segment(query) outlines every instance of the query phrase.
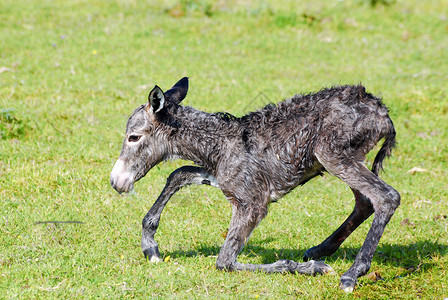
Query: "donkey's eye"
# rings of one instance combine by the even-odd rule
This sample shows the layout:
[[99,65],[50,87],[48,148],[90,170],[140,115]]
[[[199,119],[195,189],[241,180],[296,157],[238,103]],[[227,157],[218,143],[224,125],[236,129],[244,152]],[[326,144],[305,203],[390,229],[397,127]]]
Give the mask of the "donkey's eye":
[[139,135],[130,135],[128,138],[128,142],[136,142],[140,140],[141,136]]

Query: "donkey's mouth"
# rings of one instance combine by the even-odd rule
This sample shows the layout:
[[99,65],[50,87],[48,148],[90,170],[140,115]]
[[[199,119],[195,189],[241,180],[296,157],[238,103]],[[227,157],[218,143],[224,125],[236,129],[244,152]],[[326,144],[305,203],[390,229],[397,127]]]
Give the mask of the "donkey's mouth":
[[111,180],[111,186],[120,194],[124,193],[128,193],[132,191],[134,187],[134,185],[133,181],[129,180],[121,180],[115,181],[112,177]]

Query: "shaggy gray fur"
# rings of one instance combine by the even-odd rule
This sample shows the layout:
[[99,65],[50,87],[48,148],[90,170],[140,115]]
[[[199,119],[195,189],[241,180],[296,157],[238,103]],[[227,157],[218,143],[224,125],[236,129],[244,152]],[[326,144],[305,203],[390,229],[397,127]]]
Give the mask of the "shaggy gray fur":
[[[178,169],[171,174],[163,191],[143,221],[142,249],[147,259],[159,260],[158,246],[154,238],[163,208],[176,191],[187,184],[206,184],[219,187],[233,206],[233,213],[228,234],[217,259],[216,267],[225,270],[262,270],[266,272],[294,272],[311,274],[332,272],[328,265],[312,260],[333,254],[347,237],[374,212],[375,216],[370,231],[353,264],[341,278],[340,287],[349,292],[353,290],[358,277],[364,275],[369,269],[374,252],[386,226],[400,202],[400,194],[377,176],[384,158],[390,155],[395,143],[395,131],[387,109],[378,98],[366,92],[363,86],[339,86],[322,90],[314,94],[298,95],[277,104],[271,104],[260,110],[238,118],[226,113],[208,113],[179,105],[188,91],[188,78],[183,78],[170,90],[164,93],[157,85],[150,93],[148,103],[137,108],[128,121],[123,149],[111,175],[111,184],[119,192],[126,192],[155,165],[166,159],[180,158],[192,161],[200,167],[186,166]],[[305,251],[305,263],[284,260],[264,265],[241,264],[237,262],[237,255],[243,248],[254,228],[267,214],[269,204],[285,195],[293,189],[325,171],[339,178],[350,186],[355,196],[355,207],[348,219],[329,237],[319,245]],[[368,170],[363,162],[367,153],[384,137],[384,142],[374,161],[372,171]]]

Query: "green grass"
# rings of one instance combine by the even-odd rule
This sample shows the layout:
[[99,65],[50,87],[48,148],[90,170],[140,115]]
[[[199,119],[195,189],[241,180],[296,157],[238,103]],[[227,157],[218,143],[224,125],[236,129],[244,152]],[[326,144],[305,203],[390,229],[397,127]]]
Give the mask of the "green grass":
[[[260,1],[175,0],[171,1],[64,1],[2,0],[0,7],[0,298],[243,298],[282,298],[442,299],[448,297],[448,100],[448,1],[361,1]],[[388,226],[374,257],[371,270],[379,273],[384,280],[375,282],[363,276],[354,294],[346,295],[338,289],[338,276],[267,275],[262,273],[228,273],[215,270],[214,263],[230,219],[231,209],[221,191],[208,187],[189,187],[176,194],[166,208],[156,238],[166,262],[153,265],[145,262],[140,249],[141,220],[163,187],[166,177],[184,162],[169,162],[156,167],[136,185],[136,194],[121,197],[109,186],[109,174],[120,150],[127,116],[144,101],[155,83],[166,89],[183,76],[190,76],[190,91],[184,103],[207,111],[227,111],[238,115],[301,92],[315,91],[324,86],[362,82],[370,92],[381,95],[390,109],[398,134],[398,148],[387,162],[382,177],[402,193],[402,204]],[[353,197],[346,185],[328,175],[310,182],[271,206],[269,214],[256,230],[240,256],[242,262],[260,263],[285,258],[300,260],[305,250],[326,238],[352,210]],[[351,265],[369,227],[370,218],[326,261],[340,275]],[[84,224],[34,224],[48,220],[80,221]],[[426,172],[408,173],[414,167],[423,168]]]

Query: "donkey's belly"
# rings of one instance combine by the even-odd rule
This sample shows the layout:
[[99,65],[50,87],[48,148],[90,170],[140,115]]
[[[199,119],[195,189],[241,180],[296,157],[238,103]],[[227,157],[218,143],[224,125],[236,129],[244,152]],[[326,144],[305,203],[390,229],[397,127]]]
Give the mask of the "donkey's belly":
[[312,167],[305,170],[302,170],[296,173],[291,173],[290,175],[283,178],[283,181],[278,181],[274,182],[269,186],[271,186],[270,191],[270,197],[272,202],[277,200],[298,186],[303,185],[310,180],[315,177],[319,175],[323,175],[325,169],[317,160]]

